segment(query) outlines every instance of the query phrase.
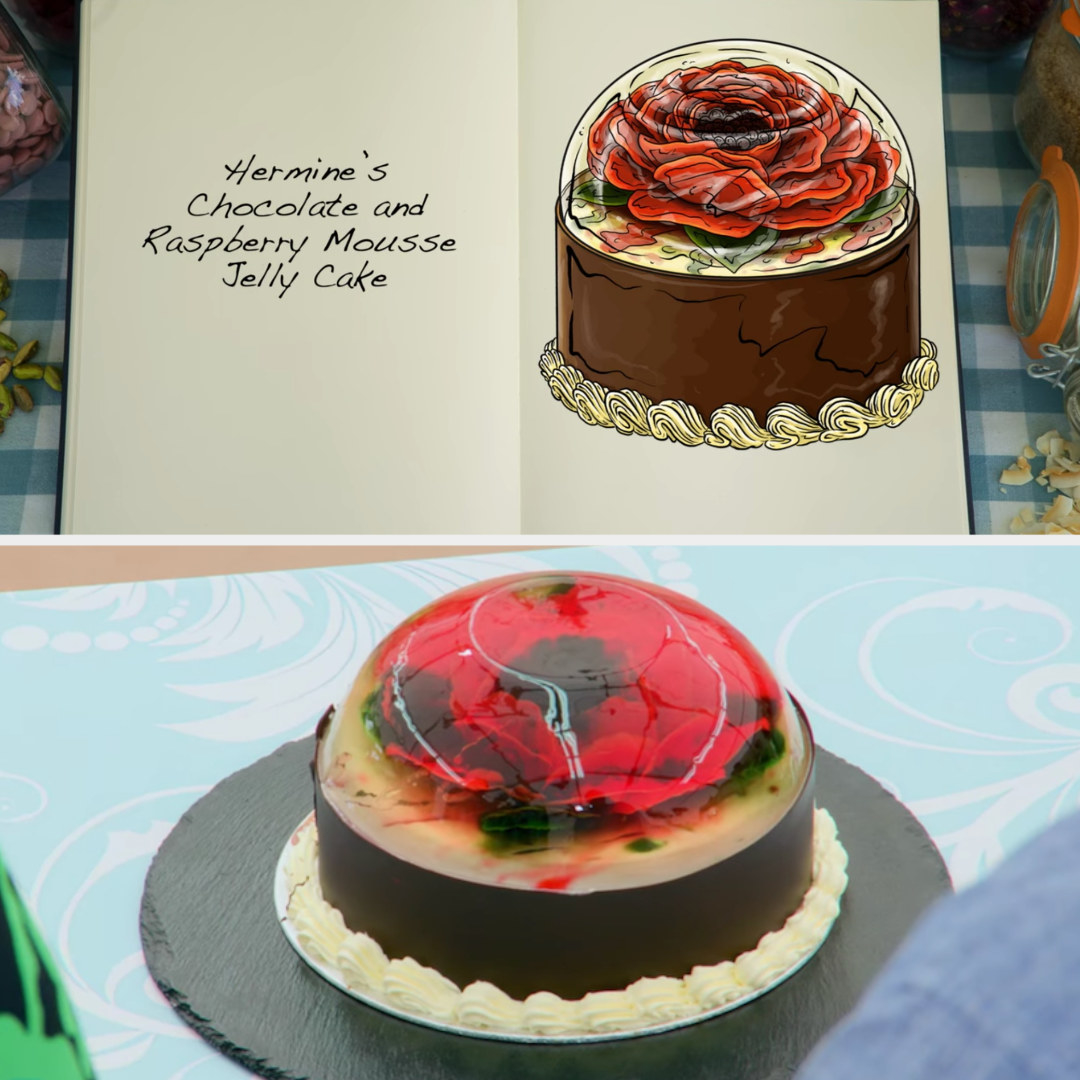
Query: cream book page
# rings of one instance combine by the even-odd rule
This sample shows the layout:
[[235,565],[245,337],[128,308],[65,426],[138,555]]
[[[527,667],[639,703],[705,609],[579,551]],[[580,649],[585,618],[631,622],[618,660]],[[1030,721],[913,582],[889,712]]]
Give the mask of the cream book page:
[[62,529],[80,533],[511,533],[520,529],[519,458],[516,6],[503,0],[398,0],[388,5],[339,0],[83,0],[76,162],[76,212]]
[[967,533],[969,518],[948,225],[937,6],[932,0],[683,0],[658,7],[650,0],[620,0],[617,10],[570,0],[524,0],[519,4],[521,171],[521,380],[524,531],[532,533]]

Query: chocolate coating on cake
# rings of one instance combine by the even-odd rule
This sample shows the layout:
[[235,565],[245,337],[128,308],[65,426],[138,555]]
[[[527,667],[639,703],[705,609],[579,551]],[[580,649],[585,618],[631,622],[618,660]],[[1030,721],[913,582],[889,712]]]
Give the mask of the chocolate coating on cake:
[[[392,959],[408,956],[443,973],[462,987],[475,980],[490,981],[518,999],[543,989],[572,1000],[590,991],[621,988],[644,976],[684,976],[697,964],[718,963],[754,947],[764,933],[779,928],[800,903],[812,876],[813,769],[784,817],[759,839],[726,859],[695,873],[645,887],[580,894],[554,893],[477,884],[425,869],[393,856],[356,833],[326,799],[313,767],[320,881],[324,897],[341,912],[349,928],[370,934]],[[320,723],[320,740],[327,726]]]
[[898,235],[860,259],[789,274],[778,273],[723,279],[675,274],[633,265],[590,248],[568,230],[557,205],[558,347],[566,361],[604,388],[637,390],[655,402],[671,398],[694,405],[707,423],[713,411],[726,404],[746,405],[763,425],[771,407],[784,403],[801,406],[814,417],[826,401],[841,396],[861,404],[880,386],[899,382],[904,366],[920,353],[918,206],[914,199],[909,222]]

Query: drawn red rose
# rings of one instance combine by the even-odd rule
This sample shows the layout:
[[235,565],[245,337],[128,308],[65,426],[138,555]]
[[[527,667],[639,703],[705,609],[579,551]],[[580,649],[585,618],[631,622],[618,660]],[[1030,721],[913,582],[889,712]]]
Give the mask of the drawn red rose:
[[488,794],[488,805],[507,803],[565,808],[602,806],[625,815],[692,795],[731,776],[757,733],[770,733],[780,708],[780,689],[760,656],[738,631],[704,607],[675,592],[606,575],[553,573],[500,579],[447,596],[391,635],[381,650],[375,676],[382,680],[377,725],[387,754],[424,770],[440,784]]
[[740,239],[762,226],[782,231],[832,226],[892,185],[901,154],[874,129],[869,117],[807,76],[768,65],[748,67],[735,60],[677,70],[612,102],[588,132],[588,164],[596,177],[632,193],[627,206],[638,219],[674,223]]

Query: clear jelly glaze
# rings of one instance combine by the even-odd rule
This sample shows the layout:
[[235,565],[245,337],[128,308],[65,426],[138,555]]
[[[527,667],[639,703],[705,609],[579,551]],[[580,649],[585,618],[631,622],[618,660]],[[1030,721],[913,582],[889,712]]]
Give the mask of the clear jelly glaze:
[[518,888],[578,892],[635,887],[687,875],[732,855],[766,833],[795,801],[810,771],[809,734],[760,655],[741,634],[713,612],[671,590],[602,574],[550,573],[500,579],[453,593],[419,612],[392,632],[371,655],[321,741],[317,772],[328,800],[356,831],[385,850],[420,866],[466,880]]

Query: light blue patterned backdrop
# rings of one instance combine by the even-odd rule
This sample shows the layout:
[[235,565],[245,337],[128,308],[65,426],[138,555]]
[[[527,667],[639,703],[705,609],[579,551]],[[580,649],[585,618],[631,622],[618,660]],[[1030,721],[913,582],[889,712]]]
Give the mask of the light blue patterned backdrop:
[[143,879],[156,847],[187,806],[217,781],[289,740],[308,735],[323,708],[340,696],[374,642],[400,618],[442,592],[477,579],[535,567],[582,568],[625,573],[681,589],[724,614],[751,638],[807,709],[820,743],[875,775],[912,808],[942,847],[958,885],[970,881],[1048,821],[1077,807],[1080,788],[1080,644],[1073,637],[1080,610],[1080,576],[1073,548],[961,547],[724,547],[582,549],[0,595],[0,843],[24,895],[41,920],[67,978],[101,1076],[123,1080],[224,1080],[244,1074],[189,1033],[164,1004],[141,962],[137,921]]

